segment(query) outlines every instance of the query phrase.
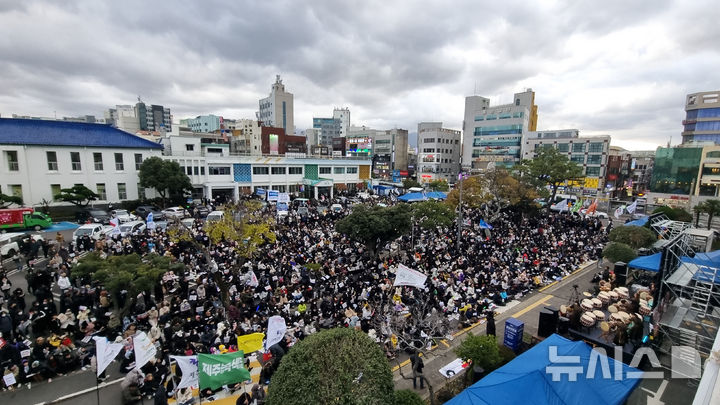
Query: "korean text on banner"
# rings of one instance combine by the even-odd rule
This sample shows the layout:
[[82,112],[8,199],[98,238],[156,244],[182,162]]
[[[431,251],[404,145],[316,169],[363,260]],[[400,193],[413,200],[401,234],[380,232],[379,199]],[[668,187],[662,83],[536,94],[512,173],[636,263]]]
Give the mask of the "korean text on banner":
[[244,368],[244,354],[241,350],[233,353],[211,355],[209,354],[198,354],[199,386],[201,390],[206,388],[217,389],[224,385],[233,384],[252,379],[251,378],[249,371]]
[[260,350],[265,336],[264,333],[254,333],[250,334],[244,335],[237,337],[237,343],[238,349],[246,353],[251,353]]
[[402,264],[399,264],[396,273],[396,277],[393,286],[412,286],[420,288],[424,286],[427,277],[428,276],[418,271],[410,268]]
[[198,387],[199,381],[198,361],[197,356],[170,356],[171,359],[175,360],[182,373],[181,381],[178,383],[177,388]]
[[135,368],[139,369],[156,356],[157,349],[152,342],[147,336],[144,332],[139,332],[133,336],[133,341],[135,356]]

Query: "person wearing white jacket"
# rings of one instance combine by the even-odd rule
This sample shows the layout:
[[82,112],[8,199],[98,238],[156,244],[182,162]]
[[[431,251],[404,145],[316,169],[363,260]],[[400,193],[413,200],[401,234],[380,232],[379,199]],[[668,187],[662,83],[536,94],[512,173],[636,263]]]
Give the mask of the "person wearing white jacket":
[[63,293],[68,289],[72,287],[72,285],[69,279],[66,274],[66,273],[62,272],[59,277],[58,280],[57,284]]

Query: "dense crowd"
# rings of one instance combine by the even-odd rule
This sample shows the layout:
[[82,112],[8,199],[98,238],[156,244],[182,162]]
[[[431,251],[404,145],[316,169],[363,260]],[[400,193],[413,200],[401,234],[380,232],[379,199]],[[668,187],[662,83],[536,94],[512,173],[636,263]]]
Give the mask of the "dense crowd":
[[[265,331],[270,316],[281,315],[288,325],[287,337],[264,354],[260,383],[267,384],[285,352],[297,340],[324,328],[351,327],[364,331],[381,345],[389,356],[437,331],[417,322],[400,329],[391,320],[395,314],[413,314],[413,309],[421,305],[423,312],[437,314],[451,329],[483,319],[488,308],[525,295],[532,289],[569,274],[584,262],[596,258],[607,237],[600,220],[565,214],[545,213],[526,217],[511,210],[499,210],[491,231],[479,227],[480,213],[468,209],[464,214],[469,223],[463,230],[460,250],[456,249],[456,229],[425,230],[416,225],[412,233],[380,247],[378,257],[367,254],[365,246],[335,231],[335,222],[351,211],[350,199],[333,200],[344,208],[336,212],[311,208],[303,217],[293,210],[286,216],[278,218],[275,228],[276,242],[263,244],[253,259],[243,262],[235,252],[235,241],[212,242],[197,219],[191,230],[195,242],[173,240],[162,230],[95,241],[86,237],[66,243],[60,235],[51,244],[39,241],[25,269],[28,290],[12,286],[4,273],[0,282],[3,298],[0,320],[2,374],[12,373],[18,384],[27,384],[95,365],[92,336],[99,335],[121,343],[138,331],[144,331],[158,348],[158,359],[135,371],[131,345],[119,355],[125,397],[129,403],[143,396],[174,394],[180,403],[188,399],[186,390],[173,390],[174,380],[169,377],[169,355],[190,355],[198,353],[223,353],[236,350],[236,336]],[[73,276],[73,268],[89,250],[104,256],[135,254],[143,256],[153,253],[166,256],[186,265],[183,272],[166,272],[152,291],[129,298],[127,291],[115,295],[88,278]],[[424,289],[393,286],[395,268],[400,263],[429,275]],[[253,394],[243,394],[241,403],[261,403],[262,386],[254,386]],[[267,206],[261,215],[275,216],[272,206]],[[219,287],[214,271],[221,275],[223,289]],[[35,259],[44,254],[47,260],[35,265]],[[226,289],[229,306],[223,301],[222,291]],[[128,308],[122,317],[115,308]],[[395,201],[377,199],[387,204]],[[214,395],[208,390],[200,395]]]

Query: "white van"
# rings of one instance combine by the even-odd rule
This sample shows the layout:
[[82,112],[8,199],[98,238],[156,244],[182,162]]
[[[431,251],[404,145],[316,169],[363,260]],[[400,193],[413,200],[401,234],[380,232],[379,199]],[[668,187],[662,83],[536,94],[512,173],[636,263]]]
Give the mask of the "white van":
[[97,223],[87,224],[83,225],[76,229],[73,233],[73,241],[77,244],[77,238],[83,236],[88,236],[92,239],[97,240],[103,236],[105,227],[101,224]]
[[224,217],[224,211],[211,211],[207,216],[206,221],[208,222],[215,221],[219,221],[223,219]]

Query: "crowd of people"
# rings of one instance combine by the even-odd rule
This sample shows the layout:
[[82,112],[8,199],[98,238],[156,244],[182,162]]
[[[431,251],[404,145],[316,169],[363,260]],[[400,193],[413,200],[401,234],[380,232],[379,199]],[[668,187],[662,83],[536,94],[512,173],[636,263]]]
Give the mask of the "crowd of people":
[[[312,200],[305,216],[292,209],[289,215],[277,218],[274,228],[276,242],[262,244],[251,260],[240,259],[235,250],[238,241],[211,242],[200,219],[190,229],[194,241],[175,240],[163,229],[98,240],[64,241],[60,234],[44,252],[41,244],[33,259],[44,254],[46,261],[30,260],[24,271],[28,288],[14,287],[4,273],[0,275],[2,292],[0,374],[13,374],[17,387],[95,366],[93,335],[106,336],[110,341],[125,342],[139,331],[145,332],[158,348],[157,359],[136,370],[132,345],[127,345],[119,357],[119,372],[124,375],[123,392],[128,404],[144,396],[162,399],[175,394],[179,404],[189,400],[187,390],[173,389],[177,379],[171,376],[169,356],[203,353],[223,353],[236,350],[236,336],[265,331],[270,316],[281,315],[288,326],[286,337],[262,356],[261,383],[242,395],[242,403],[261,403],[264,391],[285,352],[298,340],[323,328],[350,327],[361,330],[377,341],[390,357],[401,350],[433,338],[438,332],[437,324],[425,325],[421,319],[398,326],[394,315],[403,314],[405,319],[416,317],[415,308],[444,320],[446,331],[481,320],[492,306],[522,297],[533,289],[567,275],[584,262],[597,258],[607,236],[600,219],[553,213],[525,216],[510,209],[499,210],[491,231],[477,226],[482,218],[478,211],[466,210],[464,216],[470,223],[464,228],[458,250],[455,229],[423,229],[415,224],[412,235],[403,236],[378,249],[379,255],[370,255],[363,244],[335,231],[335,223],[353,210],[349,199],[342,197],[322,204],[340,203],[342,211],[316,210]],[[159,254],[185,265],[183,271],[167,271],[151,290],[129,297],[126,290],[115,295],[88,277],[76,277],[72,270],[89,250],[101,256]],[[403,264],[429,276],[424,288],[393,287],[396,265]],[[272,205],[267,205],[260,215],[276,217]],[[379,198],[369,203],[395,204],[394,199]],[[216,394],[208,389],[200,394],[206,397]]]

